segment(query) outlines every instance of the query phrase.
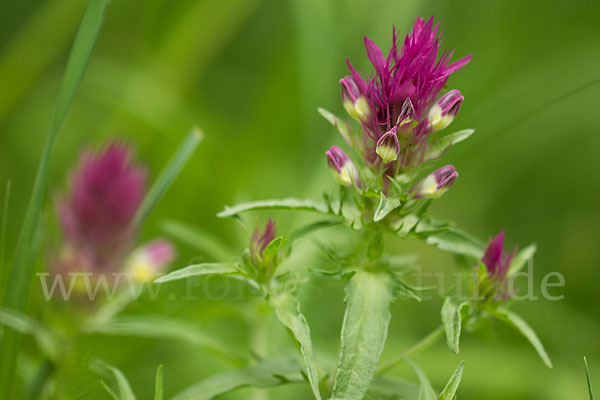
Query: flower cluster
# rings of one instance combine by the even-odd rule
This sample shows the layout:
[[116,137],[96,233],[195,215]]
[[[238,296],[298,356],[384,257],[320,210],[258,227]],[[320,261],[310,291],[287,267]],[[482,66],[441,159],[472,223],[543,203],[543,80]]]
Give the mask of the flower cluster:
[[64,238],[61,248],[53,263],[56,273],[89,272],[97,274],[113,272],[124,269],[133,271],[135,275],[148,280],[174,258],[174,250],[171,244],[165,241],[155,241],[131,253],[137,231],[134,221],[134,217],[140,206],[146,191],[146,170],[143,166],[132,161],[132,152],[125,144],[114,142],[97,152],[86,151],[82,154],[78,168],[71,174],[69,195],[60,197],[57,202],[57,209]]
[[[471,55],[450,64],[453,53],[445,51],[438,56],[441,39],[438,27],[433,25],[433,17],[427,21],[418,18],[412,30],[406,37],[403,44],[399,46],[397,32],[393,32],[393,44],[386,58],[375,43],[366,36],[364,40],[367,55],[375,71],[373,76],[363,76],[348,62],[350,74],[341,79],[343,105],[350,116],[361,124],[361,133],[355,135],[349,130],[343,138],[361,154],[364,165],[391,178],[429,160],[427,153],[430,134],[446,128],[456,117],[464,98],[458,90],[451,90],[439,97],[450,75],[470,62]],[[337,179],[347,185],[359,185],[357,174],[350,176],[357,169],[340,148],[332,147],[327,153],[328,162]],[[439,193],[438,188],[446,188],[453,183],[457,175],[452,166],[446,166],[432,176],[427,189],[431,189],[434,177],[438,183],[434,192]],[[438,175],[449,175],[440,181]],[[446,174],[450,168],[452,173]]]

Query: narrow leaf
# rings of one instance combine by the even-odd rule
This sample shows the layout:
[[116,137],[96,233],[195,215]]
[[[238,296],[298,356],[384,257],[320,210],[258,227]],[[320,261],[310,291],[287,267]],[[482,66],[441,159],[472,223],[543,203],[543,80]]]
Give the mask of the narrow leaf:
[[155,395],[154,400],[163,400],[163,366],[161,363],[158,368],[156,373],[155,384]]
[[44,354],[52,360],[56,360],[58,358],[60,347],[59,339],[49,330],[39,322],[25,315],[13,310],[5,308],[0,308],[0,325],[6,326],[19,333],[22,334],[32,335],[35,339],[37,344]]
[[454,400],[459,386],[461,381],[464,368],[464,361],[461,361],[444,388],[437,400]]
[[380,193],[380,200],[377,208],[375,212],[373,220],[377,222],[381,220],[386,217],[389,213],[400,206],[400,200],[397,198],[390,198],[386,197],[383,193]]
[[115,400],[120,400],[118,396],[112,389],[108,384],[101,380],[100,382],[103,387],[108,394]]
[[410,360],[409,359],[405,359],[408,365],[413,369],[416,374],[418,378],[420,383],[420,387],[418,400],[436,400],[437,396],[435,391],[432,386],[424,371],[417,365]]
[[366,396],[370,395],[377,398],[393,400],[408,399],[414,399],[418,397],[419,392],[419,388],[416,384],[386,377],[378,375],[372,381]]
[[226,260],[231,258],[231,252],[229,248],[211,233],[194,226],[179,221],[167,220],[160,224],[161,228],[165,233],[190,245],[216,260]]
[[4,199],[3,206],[3,211],[1,220],[0,233],[0,293],[5,293],[3,292],[4,286],[4,271],[5,261],[6,239],[6,230],[8,219],[9,202],[10,198],[11,186],[11,182],[9,179],[6,186]]
[[196,149],[203,137],[202,133],[199,129],[195,128],[186,136],[174,155],[162,171],[148,192],[136,214],[135,219],[135,224],[138,225],[143,222],[152,210],[158,203],[167,191],[188,161]]
[[287,382],[302,380],[301,375],[297,373],[299,366],[293,362],[272,362],[264,362],[255,366],[217,374],[210,377],[186,389],[172,398],[171,400],[209,400],[219,395],[230,392],[241,387],[250,386],[263,388],[277,386]]
[[224,345],[214,338],[209,336],[196,327],[180,320],[159,316],[139,316],[118,317],[111,320],[100,324],[88,327],[85,332],[89,334],[99,334],[121,336],[129,336],[162,339],[178,340],[192,345],[206,348],[211,350],[230,359],[238,361],[238,358]]
[[319,400],[321,399],[319,388],[319,376],[318,369],[314,357],[309,325],[301,311],[297,300],[289,293],[283,293],[270,298],[269,303],[275,311],[278,318],[283,325],[290,331],[300,347],[300,351],[304,360],[307,370],[307,376],[315,398]]
[[202,264],[191,265],[174,271],[155,280],[154,283],[160,283],[190,278],[204,275],[225,274],[230,274],[238,272],[238,270],[235,263],[204,263]]
[[444,154],[450,147],[463,141],[470,137],[476,130],[470,129],[467,129],[459,131],[441,137],[438,141],[429,146],[425,155],[425,160],[433,160],[438,158]]
[[385,343],[390,317],[389,308],[393,299],[392,291],[393,284],[387,275],[360,270],[352,277],[346,286],[346,310],[341,335],[341,347],[331,400],[359,400],[363,398],[373,377]]
[[450,252],[455,254],[464,255],[479,259],[483,256],[485,245],[484,243],[466,233],[456,228],[451,228],[451,229],[426,236],[425,241],[429,244],[439,248],[439,249]]
[[460,352],[459,344],[462,326],[462,319],[461,312],[464,307],[468,307],[468,302],[452,297],[447,297],[444,302],[441,311],[441,318],[445,329],[448,346],[456,355]]
[[117,368],[109,365],[105,365],[105,367],[112,372],[116,380],[119,391],[119,400],[135,400],[136,398],[132,389],[127,379],[123,373]]
[[244,203],[231,207],[227,207],[216,215],[221,218],[230,217],[244,212],[262,210],[295,210],[315,212],[326,214],[331,214],[324,203],[317,202],[310,200],[304,200],[292,198],[285,198],[287,199],[275,200],[266,200]]
[[509,267],[508,276],[511,276],[521,270],[534,255],[537,248],[536,244],[532,244],[519,251],[512,260]]
[[591,377],[588,364],[587,359],[588,358],[584,357],[584,361],[586,369],[587,384],[588,386],[590,400],[594,400],[594,398],[592,386]]
[[[15,252],[12,271],[3,306],[22,312],[26,305],[31,278],[39,248],[39,243],[35,238],[40,215],[44,207],[51,155],[54,142],[58,133],[64,122],[87,66],[105,17],[105,12],[110,0],[89,0],[72,48],[46,138],[41,160],[39,164],[32,192],[20,233]],[[19,347],[19,333],[7,328],[4,333],[0,350],[0,393],[9,399],[14,378],[15,365]]]
[[494,316],[520,332],[532,345],[548,368],[552,368],[552,363],[536,333],[534,331],[520,316],[506,309],[499,309],[491,311]]
[[352,139],[348,123],[327,110],[323,108],[317,108],[318,112],[329,122],[336,128],[347,144],[352,145]]

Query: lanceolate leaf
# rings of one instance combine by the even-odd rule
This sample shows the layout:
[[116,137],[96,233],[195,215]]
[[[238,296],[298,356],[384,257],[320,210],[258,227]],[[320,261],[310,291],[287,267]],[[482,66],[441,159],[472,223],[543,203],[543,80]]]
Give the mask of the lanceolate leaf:
[[464,368],[464,361],[461,361],[457,368],[454,372],[443,390],[437,400],[454,400],[459,386],[461,381]]
[[202,264],[191,265],[174,271],[155,280],[154,283],[161,283],[190,278],[204,275],[225,274],[232,274],[238,272],[238,270],[235,263],[204,263]]
[[375,223],[381,220],[386,217],[389,213],[395,209],[400,206],[400,200],[397,198],[390,198],[386,197],[383,193],[380,193],[380,200],[373,219]]
[[590,400],[594,400],[593,390],[592,388],[591,377],[588,364],[587,359],[588,358],[584,357],[584,361],[586,369],[586,374],[588,387]]
[[287,199],[275,200],[266,200],[244,203],[231,207],[227,207],[216,215],[221,218],[230,217],[244,212],[260,210],[295,210],[316,212],[324,214],[328,214],[330,213],[326,205],[323,203],[310,200],[303,200],[292,198],[285,198]]
[[352,145],[352,139],[348,123],[327,110],[323,108],[318,108],[318,112],[337,129],[345,141],[350,145]]
[[536,333],[534,331],[520,316],[506,309],[496,309],[498,310],[491,311],[492,315],[506,323],[521,333],[530,342],[546,365],[550,368],[552,368],[552,363]]
[[215,260],[224,260],[231,259],[231,252],[229,248],[217,238],[210,233],[199,228],[179,221],[168,220],[161,223],[161,227],[164,232],[196,248]]
[[527,263],[534,255],[537,248],[536,244],[532,244],[519,251],[512,260],[509,269],[508,276],[512,276],[524,267]]
[[436,159],[445,153],[450,147],[463,141],[470,137],[475,131],[472,129],[466,129],[449,134],[444,136],[430,146],[429,146],[424,158],[428,160]]
[[157,370],[156,374],[155,383],[155,396],[154,400],[163,400],[163,365],[160,365]]
[[384,274],[360,270],[352,276],[346,287],[346,310],[341,335],[341,347],[331,400],[359,400],[363,398],[373,377],[385,343],[390,316],[389,308],[393,299],[393,285],[390,277]]
[[462,326],[462,319],[461,312],[464,307],[468,307],[468,302],[452,297],[445,298],[445,300],[441,310],[441,318],[445,329],[448,346],[450,350],[457,354],[459,353],[459,344]]
[[118,396],[119,400],[135,400],[136,398],[132,389],[127,379],[123,373],[117,368],[106,364],[102,364],[103,368],[111,372],[112,372],[117,383],[118,391]]
[[145,197],[135,216],[135,224],[137,225],[143,222],[154,207],[155,207],[179,174],[194,152],[203,137],[202,133],[199,129],[195,128],[186,136],[168,164],[165,166]]
[[85,332],[89,333],[119,336],[133,336],[160,339],[178,340],[192,345],[206,348],[226,357],[235,360],[239,360],[227,347],[214,338],[209,336],[196,327],[186,322],[170,318],[148,315],[150,316],[135,315],[137,316],[118,317],[98,325],[89,327]]
[[452,228],[445,231],[434,233],[425,237],[425,241],[429,244],[439,248],[439,249],[456,254],[469,256],[474,258],[479,259],[483,256],[485,245],[484,243],[466,233],[456,228]]
[[[12,271],[7,289],[4,306],[21,312],[25,309],[30,282],[39,248],[39,242],[35,238],[40,215],[44,207],[52,148],[58,133],[64,122],[87,66],[104,20],[106,9],[110,0],[89,0],[72,48],[46,138],[41,160],[39,164],[33,189],[21,230],[15,252]],[[0,394],[7,398],[11,398],[11,389],[14,378],[15,365],[19,346],[19,333],[11,329],[5,329],[0,348]]]
[[216,374],[186,389],[172,398],[171,400],[209,400],[214,398],[219,395],[227,393],[244,386],[267,387],[277,386],[292,381],[301,381],[301,374],[297,373],[299,366],[294,362],[271,362],[264,362],[258,365],[232,371]]
[[301,353],[306,365],[308,378],[314,395],[316,399],[321,399],[319,388],[319,375],[317,366],[314,357],[309,326],[304,316],[300,311],[299,304],[292,294],[288,293],[282,293],[270,298],[269,302],[271,306],[275,311],[278,318],[282,324],[288,328],[299,345]]
[[404,359],[409,365],[416,373],[420,383],[419,397],[417,398],[420,400],[436,400],[437,396],[435,391],[432,386],[424,371],[417,365],[408,359]]
[[28,317],[16,311],[9,309],[0,308],[0,325],[6,326],[21,334],[29,334],[34,337],[38,345],[45,355],[51,359],[56,360],[58,356],[60,347],[60,343],[57,337],[43,325],[39,322]]
[[395,400],[406,399],[416,399],[419,393],[419,388],[416,384],[395,379],[388,378],[380,375],[377,375],[372,382],[367,393],[366,400],[371,396],[377,399]]

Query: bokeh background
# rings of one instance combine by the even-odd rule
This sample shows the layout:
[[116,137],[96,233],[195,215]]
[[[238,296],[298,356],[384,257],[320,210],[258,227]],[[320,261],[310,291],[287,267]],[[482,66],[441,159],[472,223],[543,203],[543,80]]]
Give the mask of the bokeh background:
[[[346,72],[345,56],[359,67],[368,68],[361,37],[368,35],[387,51],[393,25],[404,35],[417,17],[434,15],[444,33],[444,47],[456,50],[456,58],[472,53],[472,62],[450,79],[449,86],[460,89],[466,100],[452,128],[476,128],[475,136],[448,152],[446,159],[460,170],[459,182],[431,209],[436,217],[449,219],[485,240],[505,228],[509,246],[538,242],[534,278],[537,294],[543,275],[554,270],[564,274],[566,286],[552,292],[566,296],[560,301],[523,301],[513,306],[538,332],[556,366],[548,371],[524,338],[500,325],[490,337],[463,336],[461,356],[452,355],[442,342],[417,358],[439,390],[461,358],[467,361],[459,398],[466,399],[582,399],[587,395],[582,357],[587,354],[596,384],[600,388],[600,316],[598,297],[600,274],[600,125],[598,92],[600,88],[600,3],[592,0],[553,1],[279,0],[114,0],[80,90],[57,143],[53,161],[44,246],[47,251],[57,242],[52,197],[64,188],[69,168],[76,162],[79,150],[118,136],[132,142],[154,178],[191,126],[200,126],[206,135],[196,154],[149,220],[142,234],[145,239],[160,234],[164,219],[182,220],[212,233],[237,251],[243,248],[246,238],[235,221],[217,219],[215,215],[226,204],[255,199],[290,196],[320,198],[322,192],[335,190],[323,155],[328,146],[342,143],[336,132],[315,111],[320,105],[342,115],[338,81]],[[81,0],[23,0],[0,4],[0,194],[10,178],[13,188],[8,215],[7,261],[11,259],[69,49],[85,5]],[[60,381],[64,398],[108,398],[99,385],[99,376],[83,366],[85,360],[99,357],[125,371],[140,398],[151,398],[155,367],[164,363],[167,397],[208,375],[234,367],[229,362],[202,348],[175,341],[117,337],[93,336],[79,340],[61,371]],[[131,314],[161,314],[196,323],[207,334],[222,338],[240,353],[253,346],[267,355],[294,351],[284,330],[268,316],[261,316],[264,332],[251,334],[253,322],[241,319],[236,311],[248,303],[243,294],[210,301],[197,289],[198,301],[141,300],[124,311]],[[335,364],[343,310],[343,283],[315,277],[303,289],[302,307],[311,326],[319,364],[331,372]],[[394,305],[392,324],[383,360],[392,358],[439,324],[439,299],[418,303],[401,299]],[[417,252],[425,270],[451,272],[455,269],[450,257],[434,248],[396,242],[390,250],[400,253]],[[292,386],[273,390],[243,390],[224,399],[311,398],[306,387]],[[295,266],[299,270],[324,263],[324,258],[307,241]],[[30,314],[43,319],[46,312],[38,285],[32,284]],[[284,232],[306,221],[306,215],[275,214]],[[193,248],[180,242],[177,267],[204,256]],[[402,366],[392,372],[395,376],[417,380]],[[5,285],[11,262],[6,262],[1,276]],[[329,235],[344,238],[342,233],[333,231]],[[37,361],[31,348],[32,368]]]

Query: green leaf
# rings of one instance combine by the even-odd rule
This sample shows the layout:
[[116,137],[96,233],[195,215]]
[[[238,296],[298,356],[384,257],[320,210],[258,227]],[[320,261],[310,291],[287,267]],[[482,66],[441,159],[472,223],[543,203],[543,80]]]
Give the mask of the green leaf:
[[332,113],[327,110],[323,108],[317,108],[318,112],[329,122],[337,129],[343,138],[348,144],[352,145],[352,139],[349,127],[346,121],[344,121]]
[[588,358],[584,357],[584,361],[586,369],[587,384],[588,386],[590,400],[594,400],[594,398],[592,386],[591,377],[588,364],[587,359]]
[[296,230],[290,235],[289,240],[291,243],[301,238],[318,230],[334,226],[340,225],[342,221],[338,220],[321,220],[323,221],[318,221],[304,226]]
[[299,304],[292,294],[286,292],[269,298],[269,303],[275,311],[280,322],[290,331],[300,347],[300,351],[304,360],[307,370],[308,379],[314,395],[316,399],[321,399],[319,388],[319,372],[314,357],[309,325],[304,316],[301,312]]
[[469,256],[478,259],[482,259],[485,247],[484,243],[464,232],[455,228],[451,228],[451,229],[436,233],[426,236],[425,241],[429,244],[439,248],[439,249],[456,254]]
[[310,200],[304,200],[293,198],[285,198],[287,199],[273,200],[267,200],[257,201],[239,204],[231,207],[227,207],[216,215],[220,218],[230,217],[244,212],[262,210],[295,210],[315,212],[326,214],[330,214],[327,206],[323,203]]
[[118,396],[112,389],[108,384],[101,380],[100,382],[103,387],[108,394],[115,400],[120,400]]
[[194,226],[178,221],[170,220],[162,222],[160,225],[162,230],[169,235],[186,243],[194,247],[209,256],[215,260],[226,260],[231,258],[231,250],[223,243],[211,233]]
[[118,389],[118,394],[113,391],[107,384],[101,381],[104,387],[110,395],[119,400],[135,400],[136,397],[127,379],[123,373],[117,368],[107,364],[101,361],[95,361],[93,366],[103,372],[107,371],[112,373],[116,381]]
[[129,336],[159,339],[165,339],[178,340],[196,346],[204,347],[233,360],[239,361],[239,359],[224,345],[217,340],[207,335],[196,327],[186,322],[170,318],[160,316],[144,315],[136,316],[118,317],[106,322],[88,327],[84,332],[90,334],[99,334],[121,336]]
[[454,400],[459,386],[461,381],[464,368],[464,361],[461,361],[449,380],[444,388],[440,394],[437,400]]
[[276,260],[277,255],[283,238],[282,237],[278,237],[269,242],[269,243],[262,253],[261,262],[265,265],[269,265]]
[[548,368],[552,368],[552,363],[545,350],[543,345],[534,331],[520,316],[506,309],[497,309],[490,311],[492,315],[511,326],[523,335],[532,345]]
[[[20,312],[24,311],[27,300],[31,279],[39,249],[39,242],[35,238],[41,212],[44,208],[51,155],[54,143],[58,133],[64,122],[87,66],[104,20],[106,9],[110,0],[89,0],[78,31],[70,54],[54,111],[52,115],[41,159],[38,168],[31,197],[27,209],[17,244],[9,283],[5,297],[4,306]],[[0,393],[10,397],[19,345],[19,333],[9,329],[5,330],[0,348]]]
[[459,344],[462,326],[462,317],[461,313],[464,308],[469,306],[469,302],[452,297],[447,297],[444,302],[441,311],[441,318],[445,329],[448,346],[456,355],[460,352]]
[[0,293],[4,293],[4,273],[5,261],[6,239],[6,231],[8,219],[9,202],[10,198],[11,188],[11,182],[12,181],[8,180],[6,186],[4,199],[3,206],[3,211],[1,220],[0,231]]
[[417,398],[419,391],[419,387],[413,383],[403,381],[382,376],[376,376],[373,380],[366,395],[381,399],[397,400],[402,399],[412,399]]
[[25,334],[32,335],[39,347],[46,356],[53,360],[57,360],[60,352],[60,343],[57,337],[47,328],[39,322],[25,315],[13,310],[5,308],[0,308],[0,325],[6,326],[21,334]]
[[176,152],[168,163],[164,168],[146,195],[136,214],[134,220],[136,226],[142,223],[162,198],[188,161],[196,149],[203,137],[202,132],[195,127],[183,140]]
[[154,400],[163,400],[163,366],[161,363],[158,368],[156,373],[155,384],[155,395]]
[[171,400],[209,400],[215,397],[232,391],[241,387],[250,386],[265,388],[277,386],[292,381],[301,381],[302,377],[298,372],[299,366],[294,362],[269,361],[258,364],[258,365],[236,370],[220,373],[205,379],[174,396]]
[[373,377],[386,340],[390,316],[389,308],[393,299],[393,284],[389,276],[384,274],[359,270],[352,277],[346,286],[346,310],[341,335],[341,347],[331,400],[359,400],[363,398]]
[[420,387],[418,400],[437,400],[437,395],[425,373],[421,368],[410,360],[406,358],[405,360],[409,366],[413,369],[416,374],[418,378],[420,383]]
[[234,263],[202,263],[188,266],[174,271],[155,280],[154,283],[161,283],[190,278],[199,276],[221,274],[232,274],[238,272],[237,265]]
[[392,211],[399,207],[401,203],[398,198],[389,198],[384,195],[384,193],[380,193],[380,200],[377,208],[375,212],[373,220],[376,222],[380,221],[388,215]]
[[512,276],[524,267],[527,263],[534,255],[537,248],[536,244],[532,244],[519,251],[512,260],[509,267],[508,276]]
[[444,154],[450,147],[463,141],[470,137],[475,131],[474,129],[467,129],[459,131],[443,136],[437,141],[428,146],[427,152],[425,154],[425,160],[433,160],[438,158]]

